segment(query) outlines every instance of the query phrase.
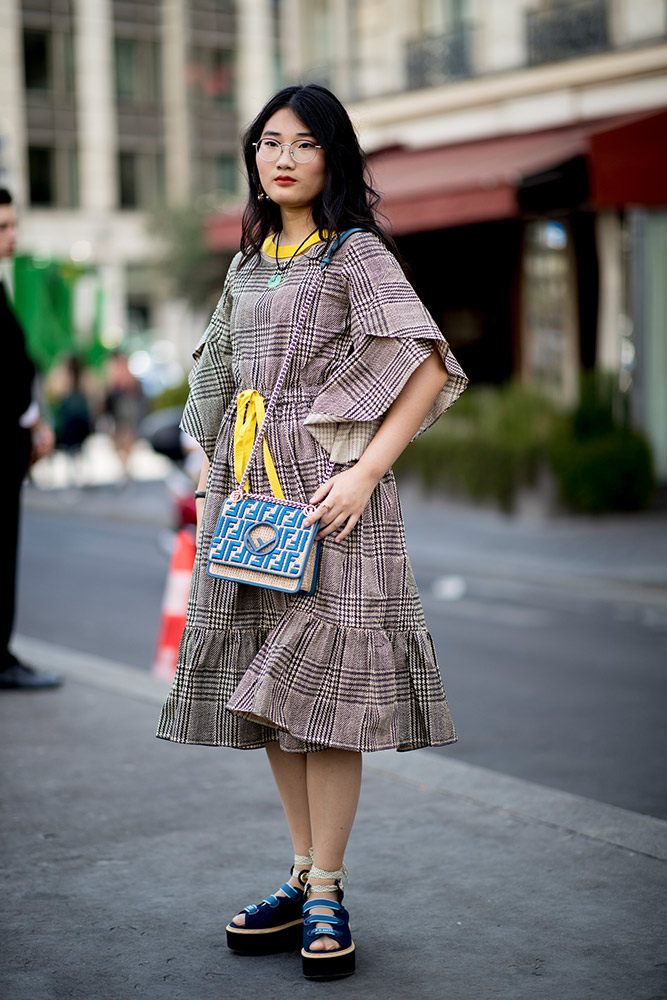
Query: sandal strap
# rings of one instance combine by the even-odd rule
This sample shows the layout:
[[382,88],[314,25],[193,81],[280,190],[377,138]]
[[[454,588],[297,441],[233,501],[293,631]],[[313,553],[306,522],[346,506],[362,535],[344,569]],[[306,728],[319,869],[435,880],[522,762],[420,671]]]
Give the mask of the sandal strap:
[[315,938],[321,936],[336,938],[343,937],[343,931],[331,926],[317,926],[315,927],[306,929],[306,936],[310,938]]
[[[341,918],[335,914],[345,912],[343,907],[339,902],[325,898],[323,899],[312,899],[307,901],[303,907],[303,914],[305,919],[317,922],[321,920],[327,920],[335,922],[342,922]],[[309,912],[316,907],[326,907],[334,912],[333,915],[325,914],[313,914]]]
[[260,904],[250,904],[244,908],[244,912],[252,914],[257,913],[260,907],[266,904],[272,908],[284,905],[285,898],[291,900],[295,900],[299,898],[303,895],[303,890],[293,886],[287,881],[280,888],[284,895],[282,899],[275,894],[271,894],[264,898]]
[[[329,914],[321,914],[310,913],[308,908],[304,907],[304,935],[311,938],[318,936],[322,936],[341,937],[347,924],[346,915],[343,917],[339,916],[335,913]],[[344,912],[340,906],[336,903],[336,907],[339,912]]]

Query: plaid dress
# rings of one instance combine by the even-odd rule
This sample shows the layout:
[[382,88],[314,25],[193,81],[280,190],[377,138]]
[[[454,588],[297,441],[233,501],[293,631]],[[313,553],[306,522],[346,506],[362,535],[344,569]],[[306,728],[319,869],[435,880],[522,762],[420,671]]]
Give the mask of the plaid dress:
[[[276,381],[307,285],[319,270],[322,243],[294,258],[276,289],[266,287],[277,263],[264,252],[240,269],[240,253],[231,264],[219,304],[196,350],[182,428],[198,440],[211,460],[201,539],[196,559],[176,676],[161,715],[157,737],[179,742],[253,749],[277,740],[285,751],[412,749],[455,742],[456,738],[405,544],[403,521],[393,473],[383,476],[353,532],[340,544],[329,537],[323,542],[316,593],[287,594],[212,578],[206,571],[206,556],[222,501],[234,489],[234,430],[239,392],[254,388],[267,400]],[[307,502],[322,481],[331,457],[337,473],[359,458],[410,375],[437,347],[450,376],[419,430],[424,431],[458,398],[468,382],[439,330],[409,284],[392,254],[370,233],[354,233],[334,255],[308,315],[266,436],[285,497]],[[249,475],[252,492],[271,493],[263,462],[257,458]]]

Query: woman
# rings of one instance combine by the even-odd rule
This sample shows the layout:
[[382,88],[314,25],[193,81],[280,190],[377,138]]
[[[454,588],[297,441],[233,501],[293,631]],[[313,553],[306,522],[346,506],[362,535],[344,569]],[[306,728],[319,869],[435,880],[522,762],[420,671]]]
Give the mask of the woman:
[[[200,442],[207,456],[198,489],[199,546],[176,679],[162,714],[158,736],[181,742],[247,748],[265,747],[296,852],[291,877],[276,893],[236,915],[226,929],[230,948],[248,953],[291,947],[303,924],[303,970],[309,978],[334,978],[354,971],[354,948],[342,899],[343,859],[359,798],[362,752],[391,748],[405,750],[454,742],[456,738],[406,550],[401,513],[391,466],[411,439],[431,424],[460,394],[468,383],[439,330],[410,287],[372,210],[378,199],[365,178],[365,161],[348,115],[336,98],[321,86],[288,87],[273,97],[247,130],[244,149],[250,192],[243,225],[242,249],[231,264],[220,302],[196,352],[182,427]],[[243,470],[233,459],[238,395],[268,398],[277,379],[303,295],[334,235],[360,227],[336,250],[309,312],[266,437],[284,496],[314,504],[322,553],[315,593],[290,595],[214,579],[206,574],[206,556],[222,501],[234,488]],[[265,468],[253,465],[253,492],[272,493]],[[336,473],[325,479],[330,460]]]

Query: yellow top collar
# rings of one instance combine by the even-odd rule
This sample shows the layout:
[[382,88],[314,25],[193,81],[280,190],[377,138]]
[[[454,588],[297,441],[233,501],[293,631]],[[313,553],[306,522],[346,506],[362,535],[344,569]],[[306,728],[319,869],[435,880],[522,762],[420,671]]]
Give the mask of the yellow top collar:
[[[282,259],[293,256],[299,247],[299,244],[288,246],[280,245],[276,248],[275,239],[275,233],[266,239],[262,246],[263,251],[268,255],[276,259]],[[302,253],[317,243],[322,241],[319,235],[316,231],[301,247],[298,253]],[[326,240],[328,237],[326,230],[323,235]]]

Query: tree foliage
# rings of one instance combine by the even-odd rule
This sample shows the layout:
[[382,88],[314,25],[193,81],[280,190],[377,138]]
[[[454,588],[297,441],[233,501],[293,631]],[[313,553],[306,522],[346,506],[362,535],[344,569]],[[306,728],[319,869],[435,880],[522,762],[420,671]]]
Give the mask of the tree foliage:
[[184,299],[196,308],[207,307],[212,309],[220,295],[225,275],[232,258],[231,254],[213,252],[205,245],[204,230],[206,218],[210,213],[210,208],[189,205],[181,208],[162,207],[151,214],[149,222],[150,231],[162,242],[164,250],[158,264],[161,276],[167,283],[171,296]]

